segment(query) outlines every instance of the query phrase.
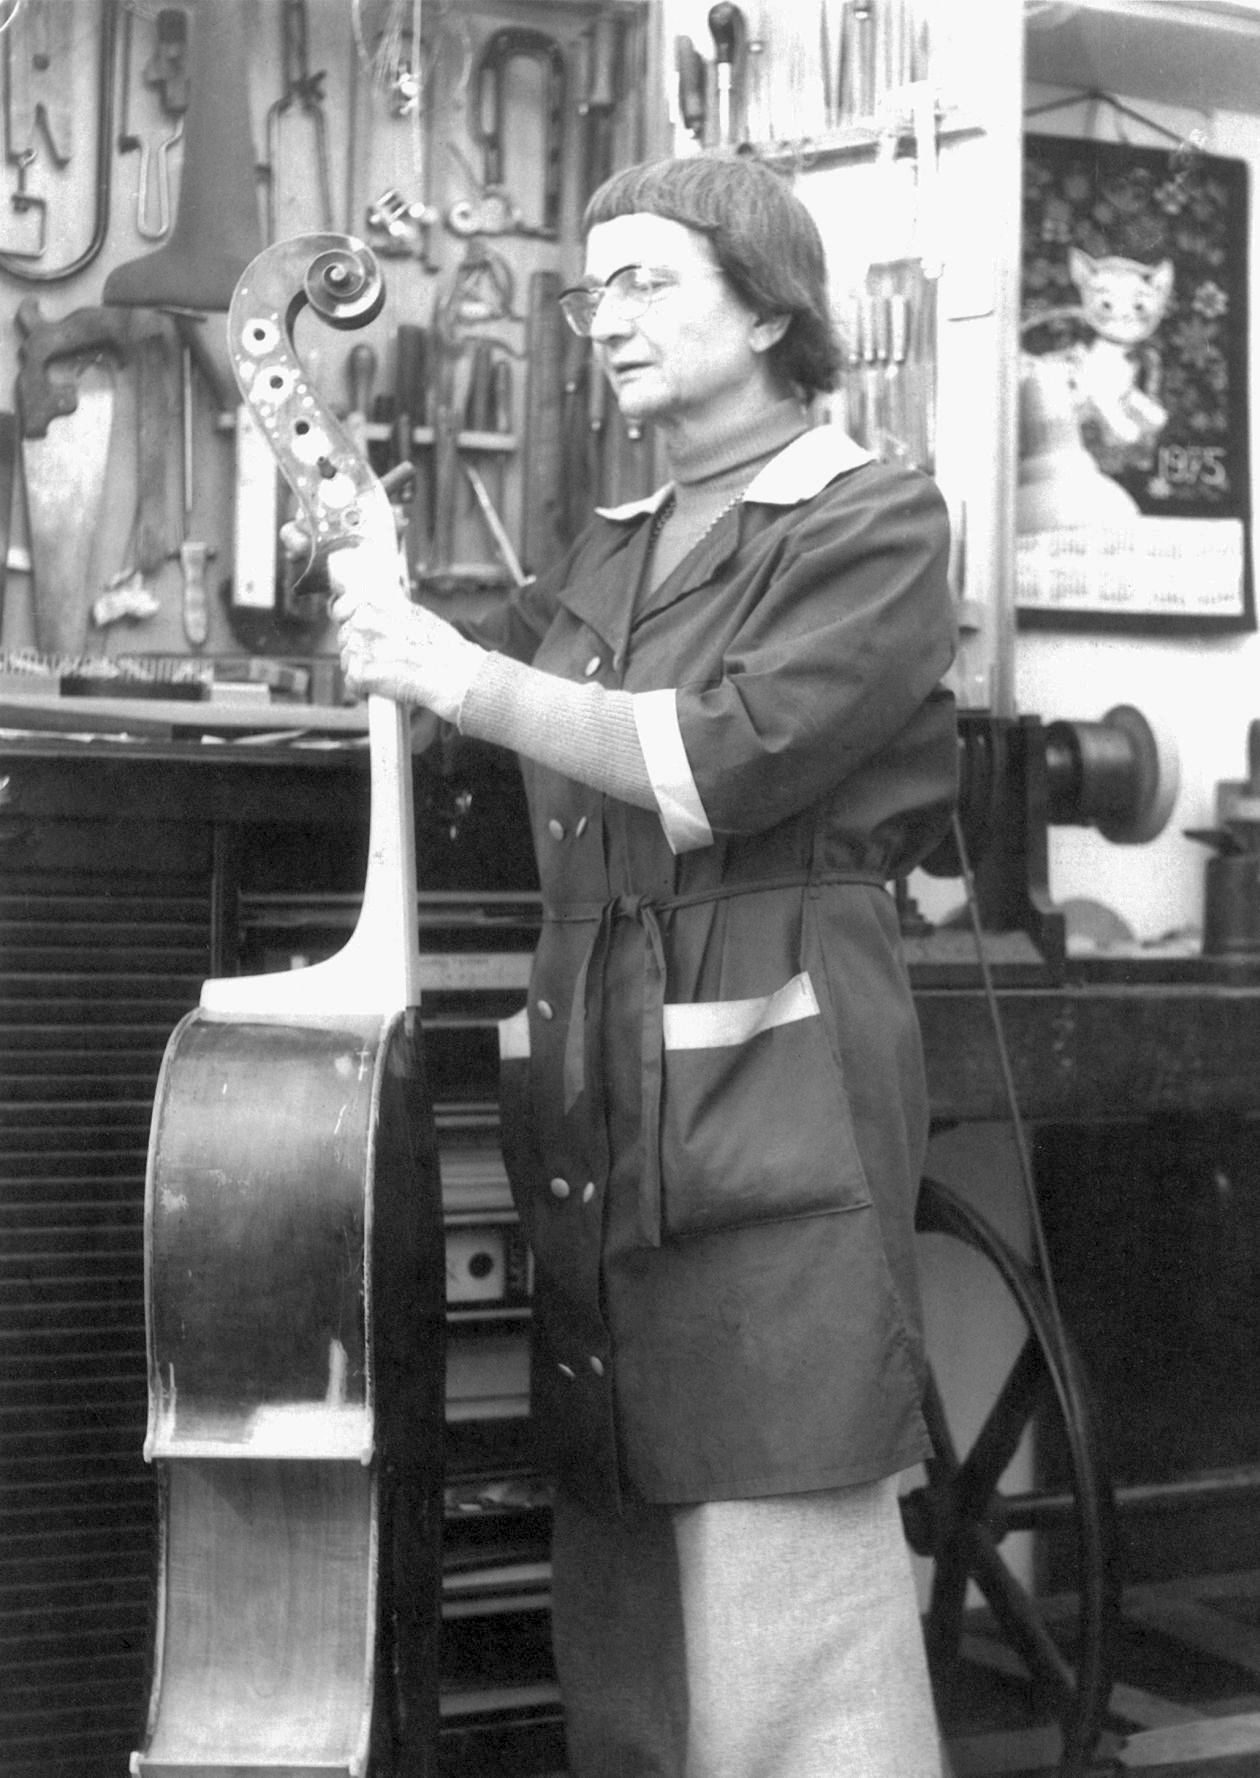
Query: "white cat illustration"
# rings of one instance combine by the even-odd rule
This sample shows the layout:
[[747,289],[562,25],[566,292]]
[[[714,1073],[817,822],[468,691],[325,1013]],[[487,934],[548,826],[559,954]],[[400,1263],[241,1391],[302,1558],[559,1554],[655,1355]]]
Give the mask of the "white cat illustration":
[[1169,415],[1158,399],[1161,368],[1159,349],[1149,344],[1166,315],[1173,291],[1174,266],[1168,258],[1153,266],[1119,256],[1092,257],[1077,247],[1068,253],[1068,270],[1081,298],[1081,317],[1095,337],[1070,349],[1079,419],[1083,425],[1093,419],[1100,431],[1102,443],[1123,447],[1150,446],[1166,425]]

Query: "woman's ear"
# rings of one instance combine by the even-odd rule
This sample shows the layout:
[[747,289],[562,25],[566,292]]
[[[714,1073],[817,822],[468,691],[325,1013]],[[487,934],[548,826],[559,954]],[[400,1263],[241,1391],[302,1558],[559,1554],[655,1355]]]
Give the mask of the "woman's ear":
[[755,321],[750,336],[750,344],[755,352],[766,352],[782,339],[790,324],[791,316],[773,316]]

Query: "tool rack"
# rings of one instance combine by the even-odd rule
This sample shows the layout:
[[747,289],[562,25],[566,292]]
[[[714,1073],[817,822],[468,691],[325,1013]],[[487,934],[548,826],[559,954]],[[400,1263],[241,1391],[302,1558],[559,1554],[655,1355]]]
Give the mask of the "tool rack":
[[[73,568],[78,588],[54,620],[42,536],[33,537],[20,482],[3,551],[10,573],[0,617],[0,649],[50,656],[51,678],[61,657],[254,655],[304,666],[321,701],[330,687],[311,665],[333,654],[318,580],[299,588],[274,539],[282,517],[271,460],[238,416],[220,332],[233,276],[268,239],[328,228],[365,239],[384,264],[388,292],[381,317],[351,342],[321,341],[311,371],[393,481],[415,592],[450,614],[472,613],[564,548],[593,495],[643,492],[652,475],[650,442],[627,438],[562,331],[553,297],[578,272],[577,219],[601,174],[663,145],[663,94],[649,0],[568,0],[416,6],[397,0],[181,0],[169,7],[117,0],[86,10],[70,0],[28,0],[3,41],[9,119],[9,202],[0,197],[0,274],[29,296],[26,333],[0,339],[0,374],[37,359],[67,401],[46,433],[18,414],[15,440],[72,445],[90,334],[68,332],[69,315],[123,307],[154,315],[151,363],[128,343],[105,340],[113,429],[108,457],[76,503],[89,519]],[[202,543],[199,617],[182,596],[191,539]]]

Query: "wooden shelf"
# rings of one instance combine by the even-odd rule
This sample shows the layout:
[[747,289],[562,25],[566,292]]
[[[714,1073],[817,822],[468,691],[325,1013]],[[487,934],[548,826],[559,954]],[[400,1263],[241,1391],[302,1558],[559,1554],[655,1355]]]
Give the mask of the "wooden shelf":
[[[809,170],[874,157],[887,132],[883,125],[873,119],[868,123],[858,123],[798,142],[765,141],[750,145],[757,158],[771,165]],[[959,111],[947,109],[938,115],[937,136],[941,143],[983,133],[984,126],[978,118]],[[898,134],[908,148],[913,147],[913,132],[904,120]]]

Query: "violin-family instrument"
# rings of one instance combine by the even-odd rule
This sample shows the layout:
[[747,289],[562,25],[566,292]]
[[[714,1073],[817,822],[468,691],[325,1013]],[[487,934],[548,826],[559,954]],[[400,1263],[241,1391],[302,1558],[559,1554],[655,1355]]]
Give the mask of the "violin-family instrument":
[[[130,1760],[136,1778],[331,1778],[427,1778],[435,1761],[442,1504],[444,1254],[437,1147],[421,1042],[414,822],[408,718],[396,703],[369,698],[370,807],[367,871],[359,919],[345,947],[329,960],[285,973],[210,980],[167,1044],[152,1114],[145,1215],[149,1411],[145,1450],[160,1479],[161,1535],[154,1670],[144,1746]],[[308,311],[336,329],[362,326],[379,314],[384,288],[374,255],[352,236],[314,233],[267,247],[242,274],[229,307],[228,346],[242,398],[298,499],[314,552],[396,538],[388,496],[305,372],[293,341],[296,321]]]

